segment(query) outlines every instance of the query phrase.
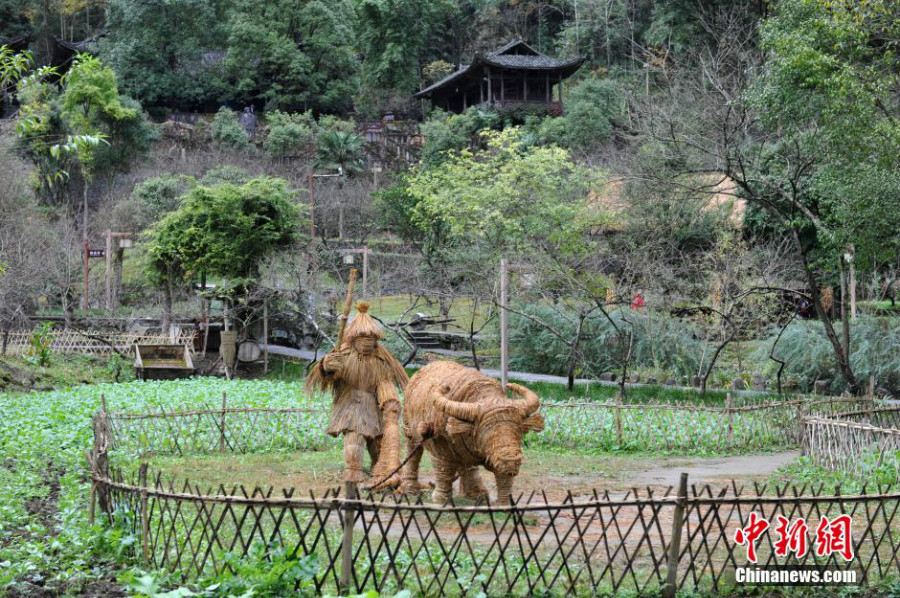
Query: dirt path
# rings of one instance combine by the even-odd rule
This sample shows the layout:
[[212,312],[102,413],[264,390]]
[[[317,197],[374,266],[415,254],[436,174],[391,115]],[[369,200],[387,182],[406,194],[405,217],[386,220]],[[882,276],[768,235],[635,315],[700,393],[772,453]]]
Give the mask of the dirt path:
[[[767,478],[780,467],[789,463],[798,456],[797,452],[712,458],[609,454],[591,455],[536,449],[526,450],[526,459],[515,485],[516,492],[545,492],[550,500],[563,500],[569,491],[576,496],[587,496],[595,490],[614,492],[632,488],[664,488],[677,485],[681,472],[687,472],[691,484],[722,486],[734,480],[740,485]],[[200,457],[156,458],[150,468],[161,468],[164,473],[182,479],[186,477],[204,488],[216,488],[220,483],[230,488],[235,484],[243,484],[247,487],[295,488],[305,494],[311,491],[320,494],[341,484],[342,459],[339,447],[327,451],[240,455],[208,455]],[[430,460],[427,456],[422,461],[421,482],[435,482]],[[482,477],[489,490],[494,491],[494,477],[483,470]]]
[[681,472],[688,473],[690,483],[717,484],[725,483],[733,478],[749,479],[767,477],[781,467],[790,463],[801,454],[797,451],[760,455],[746,455],[730,457],[704,458],[663,458],[656,467],[635,473],[632,482],[641,485],[661,486],[678,485]]

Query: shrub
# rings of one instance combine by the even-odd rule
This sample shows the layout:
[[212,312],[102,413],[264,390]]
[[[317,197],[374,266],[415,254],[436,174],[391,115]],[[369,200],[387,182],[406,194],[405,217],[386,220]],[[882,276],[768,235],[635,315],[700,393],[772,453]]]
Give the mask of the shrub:
[[106,367],[107,371],[114,382],[119,383],[119,382],[128,381],[133,379],[132,371],[130,362],[124,358],[118,353],[112,353],[107,361]]
[[592,78],[585,80],[571,90],[567,99],[566,110],[566,128],[569,142],[572,147],[587,151],[594,149],[610,137],[615,123],[623,115],[623,99],[621,91],[616,83],[607,79],[602,80]]
[[52,323],[48,322],[44,322],[39,324],[33,329],[30,341],[30,346],[26,360],[42,367],[48,367],[51,365],[52,351],[51,345],[53,340]]
[[473,107],[460,114],[448,114],[441,112],[435,112],[422,126],[422,134],[425,140],[422,152],[422,161],[428,164],[435,164],[441,162],[446,152],[465,149],[476,142],[478,133],[484,129],[496,128],[500,123],[500,118],[495,112],[479,110]]
[[568,146],[568,141],[566,119],[563,117],[546,117],[540,124],[537,130],[537,135],[540,142],[546,144],[555,144],[564,147]]
[[548,117],[542,118],[535,116],[529,116],[525,121],[522,127],[523,134],[529,144],[542,145],[557,145],[561,147],[567,147],[568,143],[568,139],[566,129],[566,121],[564,117]]
[[244,128],[241,124],[236,113],[226,107],[222,107],[215,115],[211,127],[211,132],[212,138],[215,144],[220,147],[242,150],[247,150],[251,147],[248,136]]
[[315,124],[311,112],[293,113],[282,112],[277,110],[267,114],[268,131],[264,144],[265,152],[274,157],[286,157],[300,154],[310,145]]
[[193,184],[193,180],[168,174],[164,174],[148,178],[135,186],[130,197],[118,203],[114,209],[114,217],[118,228],[133,231],[142,231],[178,207],[180,198]]
[[323,115],[319,118],[318,125],[320,131],[336,131],[344,133],[354,133],[356,129],[356,123],[350,119],[342,119],[333,115]]
[[[661,372],[689,375],[696,373],[704,347],[692,327],[666,315],[648,310],[637,312],[626,309],[618,309],[609,313],[611,318],[623,333],[622,337],[602,314],[593,314],[585,322],[582,332],[580,369],[595,375],[607,371],[618,371],[630,344],[631,357],[628,368],[650,369]],[[521,315],[510,314],[510,342],[516,349],[510,360],[512,368],[532,372],[562,375],[567,374],[568,345],[546,328]],[[562,333],[568,339],[576,333],[573,314],[560,315],[560,306],[526,305],[517,309],[536,318]]]

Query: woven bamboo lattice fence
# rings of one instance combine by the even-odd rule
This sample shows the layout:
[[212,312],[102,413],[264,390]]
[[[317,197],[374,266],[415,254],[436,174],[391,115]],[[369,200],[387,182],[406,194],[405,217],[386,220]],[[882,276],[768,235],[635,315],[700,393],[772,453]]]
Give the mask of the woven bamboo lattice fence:
[[[476,506],[438,505],[392,497],[367,496],[349,501],[333,491],[321,496],[299,496],[295,490],[203,488],[150,478],[144,465],[137,475],[93,471],[94,491],[109,521],[135,534],[145,566],[167,570],[187,581],[232,570],[234,563],[264,545],[298,556],[314,555],[316,570],[313,582],[318,593],[410,590],[419,595],[533,595],[545,592],[575,595],[593,595],[616,592],[650,595],[672,588],[708,592],[728,592],[734,585],[734,568],[746,564],[745,548],[734,543],[735,530],[747,525],[752,512],[773,522],[779,514],[793,521],[802,516],[814,530],[823,516],[851,515],[853,523],[854,566],[863,582],[871,583],[895,575],[900,567],[900,493],[880,492],[850,496],[796,487],[690,487],[685,476],[679,489],[594,492],[551,503],[542,493],[516,497],[510,506]],[[811,551],[801,558],[777,557],[772,548],[776,540],[773,524],[757,542],[759,565],[796,564],[847,568],[839,555],[816,559]]]
[[[129,355],[133,355],[133,345],[138,344],[176,344],[187,345],[193,349],[194,331],[181,331],[174,340],[168,335],[146,335],[123,333],[112,333],[100,331],[84,331],[62,330],[53,332],[50,348],[56,353],[78,353],[97,356],[107,356],[117,351]],[[27,354],[30,349],[32,336],[31,332],[14,332],[9,334],[6,350],[7,354],[16,355]]]
[[868,477],[883,469],[896,472],[900,465],[900,407],[893,406],[852,411],[828,418],[820,417],[808,417],[803,420],[804,426],[803,449],[813,463],[837,471],[851,472],[860,477]]
[[[832,398],[818,400],[806,399],[735,406],[728,402],[725,407],[704,407],[671,404],[561,403],[543,403],[540,409],[546,420],[545,431],[537,435],[531,434],[524,439],[528,446],[553,446],[578,449],[598,449],[633,446],[648,450],[679,450],[695,452],[756,449],[767,450],[796,447],[801,443],[803,417],[808,414],[832,415],[859,408],[858,399]],[[337,441],[325,435],[329,413],[326,407],[289,408],[227,408],[224,396],[221,407],[146,414],[109,413],[113,442],[121,451],[167,454],[198,454],[221,451],[245,453],[279,449],[309,450],[335,445]]]
[[801,418],[807,414],[834,414],[857,408],[860,402],[853,398],[804,399],[735,405],[730,396],[724,407],[676,404],[567,403],[542,403],[541,410],[546,420],[545,431],[536,438],[538,443],[576,448],[609,447],[638,447],[649,450],[700,450],[717,451],[733,449],[773,449],[799,446],[802,436]]
[[[746,564],[745,548],[734,543],[734,531],[748,523],[751,512],[773,521],[778,514],[792,520],[803,516],[813,530],[821,518],[846,513],[852,517],[856,568],[862,581],[875,582],[900,571],[900,492],[878,487],[854,496],[807,487],[692,487],[684,476],[679,488],[592,492],[551,500],[543,493],[516,496],[511,506],[478,506],[438,505],[387,495],[347,499],[335,490],[320,496],[302,495],[295,489],[229,487],[205,488],[148,474],[146,464],[129,473],[109,465],[109,452],[248,452],[268,448],[311,447],[330,440],[320,432],[309,435],[311,425],[324,429],[326,414],[322,409],[246,409],[226,407],[165,414],[112,414],[102,411],[94,417],[94,445],[87,455],[92,474],[92,517],[95,503],[110,522],[135,534],[145,565],[170,571],[187,581],[233,569],[233,563],[265,545],[299,556],[315,555],[315,588],[319,593],[409,590],[422,595],[531,595],[544,592],[583,595],[621,591],[643,595],[682,589],[726,593],[734,584],[734,568]],[[799,559],[774,555],[774,524],[758,542],[759,565],[786,564],[848,566],[837,556],[817,560],[811,552]],[[834,404],[821,409],[840,412]]]

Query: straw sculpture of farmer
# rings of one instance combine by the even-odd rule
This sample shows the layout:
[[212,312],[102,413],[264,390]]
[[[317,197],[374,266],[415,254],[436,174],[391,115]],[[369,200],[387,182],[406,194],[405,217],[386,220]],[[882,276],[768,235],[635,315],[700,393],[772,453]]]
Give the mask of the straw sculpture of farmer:
[[344,480],[360,483],[368,481],[363,469],[363,452],[367,448],[373,465],[371,483],[373,487],[397,486],[401,478],[396,471],[400,465],[400,438],[399,419],[401,408],[397,387],[404,391],[409,380],[403,366],[379,341],[383,338],[381,326],[368,312],[369,304],[361,301],[357,306],[358,314],[348,326],[339,348],[325,356],[315,364],[307,378],[307,386],[331,392],[334,398],[327,433],[333,436],[343,435],[344,457]]

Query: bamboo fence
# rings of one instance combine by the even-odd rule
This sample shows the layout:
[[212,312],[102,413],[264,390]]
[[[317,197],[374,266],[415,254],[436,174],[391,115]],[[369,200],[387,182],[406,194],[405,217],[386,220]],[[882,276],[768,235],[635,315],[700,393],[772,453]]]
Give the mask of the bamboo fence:
[[[734,406],[729,400],[723,408],[673,404],[635,404],[584,402],[543,403],[540,409],[546,420],[545,430],[539,434],[529,434],[525,439],[526,446],[551,446],[576,449],[638,448],[645,450],[664,450],[698,452],[714,452],[794,448],[800,445],[803,435],[803,418],[809,415],[833,415],[859,408],[859,400],[838,397],[818,400],[805,399]],[[329,413],[326,407],[288,408],[229,408],[224,394],[221,407],[141,414],[108,413],[114,445],[123,452],[185,455],[226,451],[240,453],[261,452],[277,449],[312,450],[334,445],[339,442],[325,434]]]
[[830,418],[820,417],[804,417],[803,449],[813,463],[835,471],[849,472],[859,477],[868,477],[876,474],[882,469],[895,472],[900,468],[900,407],[893,406],[850,411]]
[[[169,335],[161,334],[154,335],[123,333],[111,333],[103,331],[87,331],[61,330],[52,332],[51,348],[54,353],[79,353],[96,356],[108,356],[116,351],[133,357],[133,348],[135,344],[176,344],[187,345],[193,350],[194,331],[181,331],[174,340]],[[12,355],[23,355],[28,353],[31,347],[32,332],[11,332],[6,340],[6,353]]]
[[[678,488],[581,493],[553,503],[542,493],[516,496],[509,506],[436,504],[389,495],[349,498],[336,491],[302,497],[295,489],[223,487],[205,489],[148,475],[146,463],[129,475],[108,465],[108,450],[113,447],[109,414],[102,412],[94,418],[94,446],[88,453],[92,476],[92,502],[111,523],[138,538],[135,549],[147,567],[166,570],[185,581],[235,571],[235,564],[265,547],[315,561],[313,584],[317,593],[412,590],[416,595],[489,596],[552,594],[582,596],[620,592],[639,595],[674,595],[675,591],[729,593],[734,587],[734,568],[747,564],[745,548],[734,543],[734,531],[748,523],[751,512],[773,521],[780,514],[792,520],[803,516],[813,530],[823,516],[850,515],[853,522],[854,566],[865,584],[889,578],[900,570],[900,494],[881,487],[852,496],[810,487],[694,487],[684,474]],[[777,557],[772,548],[776,539],[773,524],[757,544],[760,566],[788,564],[848,567],[837,555],[818,560],[811,551],[801,558]]]

